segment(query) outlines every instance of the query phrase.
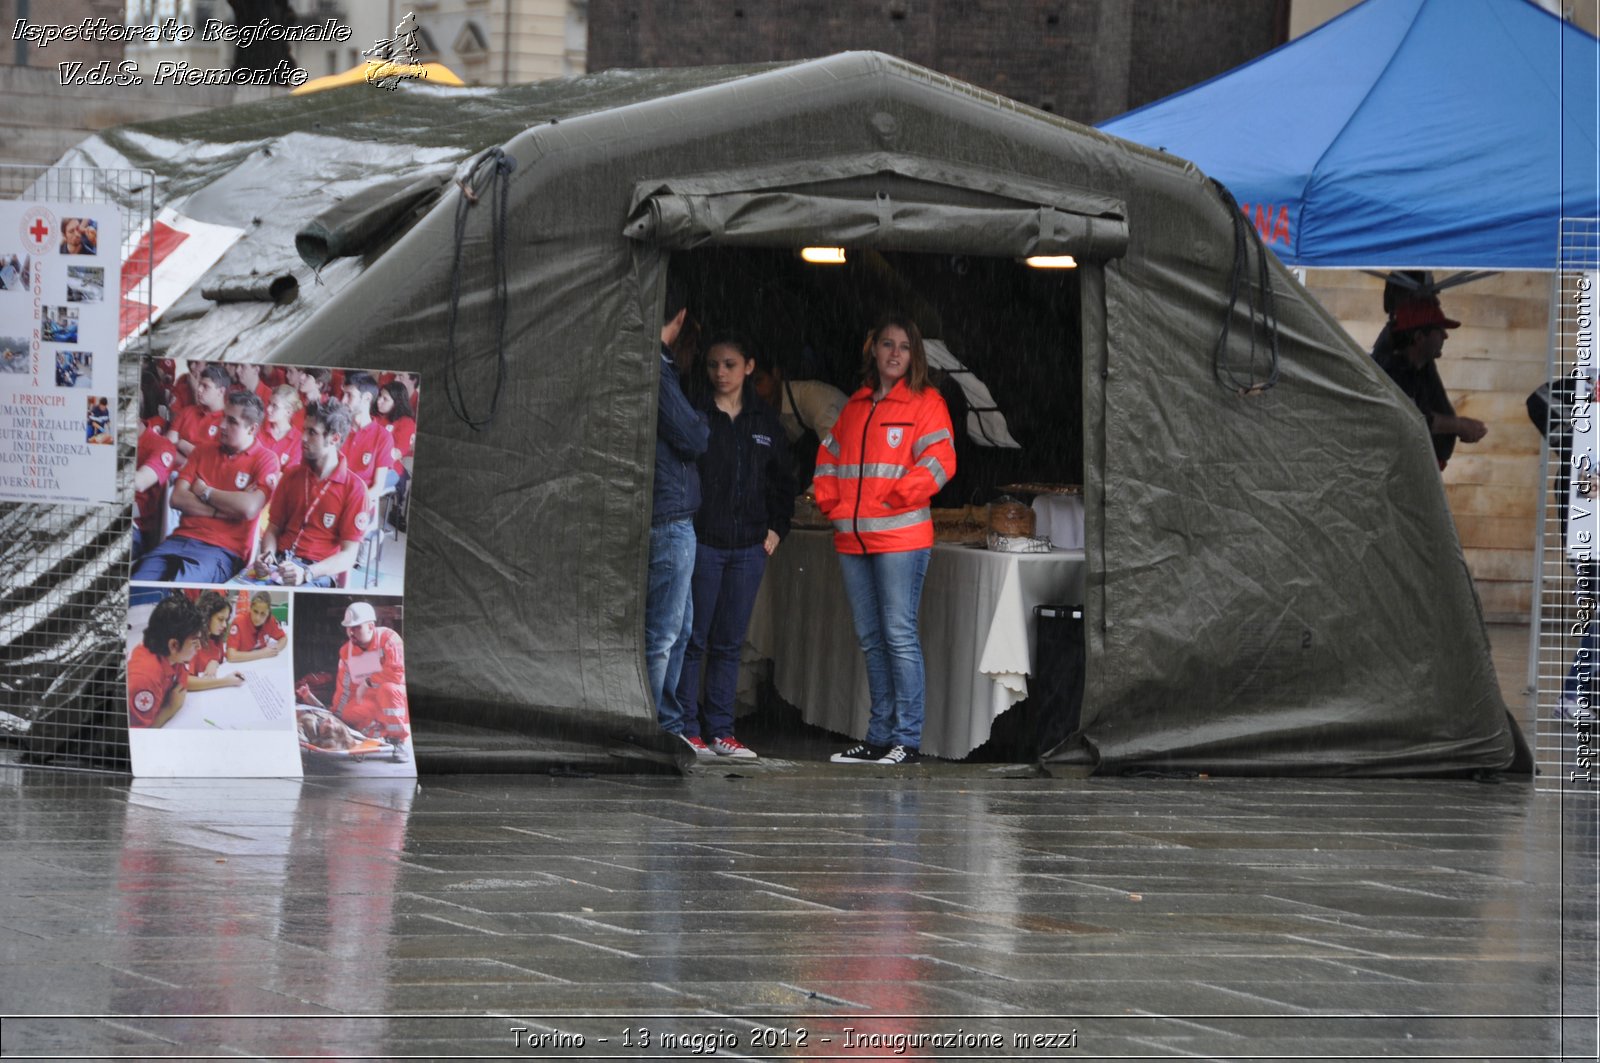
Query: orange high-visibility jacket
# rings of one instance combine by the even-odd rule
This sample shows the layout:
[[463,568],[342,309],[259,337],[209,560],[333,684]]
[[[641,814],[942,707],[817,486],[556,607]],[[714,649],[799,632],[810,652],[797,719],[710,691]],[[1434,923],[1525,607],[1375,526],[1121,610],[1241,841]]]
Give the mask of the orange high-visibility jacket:
[[938,391],[931,385],[914,394],[901,379],[883,399],[874,401],[872,389],[864,386],[851,397],[818,452],[813,483],[817,506],[834,526],[836,551],[850,554],[885,553],[929,548],[935,539],[929,502],[956,472],[956,456],[948,409]]

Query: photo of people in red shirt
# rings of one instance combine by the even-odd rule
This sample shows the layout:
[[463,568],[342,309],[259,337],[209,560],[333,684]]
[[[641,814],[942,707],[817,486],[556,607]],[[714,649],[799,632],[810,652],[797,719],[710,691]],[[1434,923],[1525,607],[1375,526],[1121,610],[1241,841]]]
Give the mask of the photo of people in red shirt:
[[[401,619],[411,473],[417,442],[418,374],[149,357],[141,367],[129,645],[130,727],[162,733],[131,743],[135,774],[218,773],[223,762],[238,776],[316,773],[415,776]],[[227,735],[249,728],[272,730],[276,737],[253,747]]]

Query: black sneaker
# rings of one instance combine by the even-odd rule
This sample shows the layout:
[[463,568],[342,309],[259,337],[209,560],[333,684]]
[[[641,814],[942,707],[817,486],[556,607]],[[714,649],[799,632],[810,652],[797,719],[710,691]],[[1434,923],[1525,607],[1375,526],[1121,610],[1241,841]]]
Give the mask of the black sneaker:
[[916,764],[922,759],[919,752],[916,748],[897,745],[888,750],[876,763],[887,765],[903,765]]
[[854,746],[841,753],[834,754],[829,760],[833,763],[861,764],[868,763],[878,763],[886,753],[885,749],[862,743]]

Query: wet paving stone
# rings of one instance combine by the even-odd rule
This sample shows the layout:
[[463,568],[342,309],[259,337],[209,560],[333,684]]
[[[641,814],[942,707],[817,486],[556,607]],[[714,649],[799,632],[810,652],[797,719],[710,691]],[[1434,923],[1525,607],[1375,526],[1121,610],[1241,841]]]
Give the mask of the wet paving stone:
[[[0,1055],[409,1056],[514,1055],[511,1028],[586,1030],[585,1055],[678,1059],[692,1053],[619,1047],[624,1030],[739,1036],[731,1058],[872,1054],[843,1049],[844,1027],[901,1036],[967,1027],[1016,1037],[1077,1026],[1080,1056],[1356,1058],[1360,1056],[1594,1058],[1596,816],[1591,804],[1534,793],[1528,785],[1380,780],[1068,780],[971,772],[855,773],[794,764],[766,774],[600,779],[469,777],[382,782],[193,780],[161,783],[0,769]],[[757,1050],[752,1029],[802,1017],[812,1038],[805,1048]],[[1041,1047],[1010,1047],[968,1058],[1043,1058]]]

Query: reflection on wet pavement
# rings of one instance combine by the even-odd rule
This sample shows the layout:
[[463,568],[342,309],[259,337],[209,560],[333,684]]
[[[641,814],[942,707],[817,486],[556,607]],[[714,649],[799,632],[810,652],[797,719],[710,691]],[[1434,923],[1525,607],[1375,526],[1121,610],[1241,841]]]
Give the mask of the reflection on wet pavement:
[[855,770],[679,779],[451,777],[425,780],[140,782],[0,767],[0,1014],[0,1055],[297,1055],[681,1058],[714,1050],[734,1057],[967,1058],[1488,1056],[1595,1058],[1595,801],[1534,792],[1522,783],[1298,780],[1055,780]]

